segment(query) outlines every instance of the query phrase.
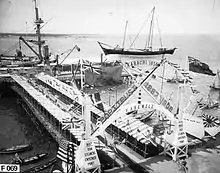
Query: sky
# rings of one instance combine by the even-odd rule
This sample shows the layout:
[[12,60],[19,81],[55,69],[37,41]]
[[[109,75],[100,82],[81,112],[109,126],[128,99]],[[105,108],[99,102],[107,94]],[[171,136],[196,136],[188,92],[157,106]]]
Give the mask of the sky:
[[[150,24],[149,16],[150,12],[154,6],[156,7],[155,16],[158,20],[160,32],[164,34],[220,34],[220,0],[38,0],[37,4],[39,8],[40,15],[45,22],[50,21],[43,27],[42,32],[46,33],[79,34],[124,34],[126,19],[128,22],[127,33],[132,34],[137,34],[146,19]],[[22,32],[33,32],[35,15],[34,12],[34,4],[33,0],[0,0],[0,32],[13,32],[17,33]],[[149,29],[149,23],[144,30],[147,33]],[[155,27],[158,31],[158,26],[155,21]]]

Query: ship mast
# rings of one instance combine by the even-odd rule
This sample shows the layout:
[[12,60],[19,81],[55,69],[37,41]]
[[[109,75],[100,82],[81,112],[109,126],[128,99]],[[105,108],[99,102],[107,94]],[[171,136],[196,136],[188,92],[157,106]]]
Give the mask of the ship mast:
[[124,36],[122,46],[123,50],[124,48],[125,41],[126,35],[126,34],[128,22],[127,20],[126,23],[125,27]]
[[154,20],[155,6],[152,10],[152,15],[150,27],[148,38],[148,39],[145,45],[145,50],[147,46],[148,48],[152,49],[153,39],[153,34]]
[[42,60],[43,60],[41,48],[42,48],[41,34],[40,30],[41,28],[41,24],[44,23],[42,19],[40,17],[39,19],[39,14],[38,9],[36,4],[36,0],[34,0],[35,6],[35,12],[36,18],[35,22],[36,26],[36,33],[38,40],[37,39],[38,49],[39,59]]

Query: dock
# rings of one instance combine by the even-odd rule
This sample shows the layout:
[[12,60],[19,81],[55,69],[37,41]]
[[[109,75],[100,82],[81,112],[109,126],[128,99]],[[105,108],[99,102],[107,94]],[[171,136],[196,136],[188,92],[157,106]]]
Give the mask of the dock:
[[[22,101],[22,105],[26,112],[36,118],[51,135],[56,140],[58,144],[63,140],[71,141],[78,145],[82,139],[83,133],[84,131],[80,125],[75,125],[70,121],[71,117],[80,118],[82,108],[82,104],[80,98],[76,99],[74,92],[66,92],[67,88],[70,86],[49,75],[29,77],[13,74],[8,75],[4,74],[0,76],[0,78],[11,84],[12,89],[18,94]],[[149,140],[150,138],[144,135],[153,130],[152,127],[144,123],[130,114],[125,114],[121,120],[108,126],[105,133],[96,139],[95,145],[98,150],[102,149],[106,154],[118,163],[122,167],[127,164],[117,153],[117,151],[122,153],[134,163],[140,163],[148,157],[153,147],[156,151],[157,147],[152,146],[152,142],[164,148],[165,143],[161,137],[154,137],[154,141]],[[95,128],[98,118],[103,116],[103,112],[94,106],[91,108],[92,116],[91,120]],[[110,106],[104,105],[104,106],[107,111]],[[99,140],[101,136],[102,140]]]
[[[11,88],[19,95],[22,100],[20,103],[26,112],[30,115],[32,120],[36,118],[58,144],[63,140],[67,140],[79,144],[82,138],[83,132],[83,128],[73,129],[74,128],[68,129],[64,129],[65,125],[63,122],[63,119],[67,119],[71,116],[66,111],[62,110],[62,107],[54,104],[52,100],[49,99],[48,94],[49,93],[46,89],[42,94],[42,87],[33,87],[33,81],[31,85],[30,82],[26,77],[15,75],[1,75],[0,77],[6,81],[11,83]],[[117,163],[122,166],[126,163],[115,157],[114,152],[102,142],[96,138],[94,142],[95,146],[99,149],[105,152],[105,154],[117,162]],[[47,94],[44,93],[47,92]],[[73,113],[75,112],[70,112]]]
[[[72,128],[68,129],[64,129],[65,125],[63,122],[64,119],[68,119],[71,115],[64,109],[67,108],[67,102],[66,104],[61,101],[62,100],[68,101],[66,94],[61,92],[56,91],[56,95],[58,95],[60,99],[59,102],[52,99],[53,92],[54,88],[50,87],[36,79],[29,79],[23,76],[13,74],[13,75],[6,74],[8,75],[1,75],[0,78],[5,82],[10,83],[12,89],[18,94],[22,101],[22,106],[26,112],[30,115],[33,120],[34,116],[43,126],[56,141],[59,144],[63,140],[68,140],[73,142],[79,144],[82,138],[83,129],[76,129]],[[102,150],[110,157],[123,167],[127,163],[119,157],[115,156],[114,151],[109,147],[104,144],[106,141],[100,141],[97,137],[95,144],[96,148]],[[125,151],[121,149],[123,144],[117,147],[117,148],[123,152],[128,153],[129,158],[132,158],[132,154],[129,154],[131,150],[127,146]],[[96,116],[100,116],[101,112],[93,107],[92,111]],[[78,108],[78,114],[74,111],[70,113],[77,117],[80,112]],[[143,159],[144,157],[139,155],[139,158]],[[136,162],[137,161],[133,156],[133,160]],[[113,139],[109,137],[108,141]],[[107,109],[108,107],[106,104],[105,106]]]

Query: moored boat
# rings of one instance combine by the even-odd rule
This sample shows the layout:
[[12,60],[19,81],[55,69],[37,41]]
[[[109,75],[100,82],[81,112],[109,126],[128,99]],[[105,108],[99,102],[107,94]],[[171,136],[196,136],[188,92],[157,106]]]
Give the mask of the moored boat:
[[113,54],[126,55],[135,55],[146,56],[161,55],[166,54],[170,54],[172,55],[174,53],[177,48],[168,49],[166,48],[161,48],[153,50],[151,49],[131,49],[117,48],[111,47],[111,46],[101,42],[98,42],[98,43],[103,51],[105,55]]
[[[129,56],[129,55],[133,56],[137,56],[149,58],[166,54],[168,54],[172,55],[175,51],[178,48],[166,48],[162,46],[162,42],[160,38],[161,46],[161,47],[154,49],[153,46],[153,33],[155,18],[154,20],[155,7],[154,7],[151,12],[152,16],[151,21],[149,33],[147,42],[146,43],[144,48],[134,48],[133,45],[140,33],[140,31],[137,35],[132,43],[129,48],[124,48],[125,39],[127,26],[127,21],[126,24],[125,33],[122,47],[121,48],[118,44],[116,47],[113,47],[109,45],[98,41],[98,43],[103,51],[105,55],[113,54],[124,55]],[[143,29],[143,25],[142,27],[141,31]],[[160,32],[159,33],[160,35]]]
[[217,70],[217,72],[212,85],[209,87],[216,90],[220,90],[220,70]]
[[200,104],[198,105],[202,108],[200,109],[209,109],[218,108],[219,107],[219,103],[218,102],[214,102],[210,104]]
[[201,110],[202,109],[209,109],[218,108],[219,106],[219,102],[218,101],[214,101],[210,98],[210,94],[209,94],[206,100],[204,101],[206,102],[200,102],[198,103]]
[[23,145],[19,145],[8,148],[6,148],[0,149],[0,154],[11,154],[21,152],[28,150],[29,150],[33,147],[29,144],[25,144]]
[[28,169],[25,170],[21,173],[31,173],[38,172],[44,170],[49,167],[56,163],[57,159],[56,161],[56,157],[50,160],[46,163],[42,165],[38,165]]
[[37,154],[37,155],[26,158],[23,159],[18,156],[15,156],[19,158],[15,158],[17,159],[11,163],[15,164],[19,164],[22,165],[32,163],[43,159],[47,157],[48,155],[48,153],[40,153],[42,154]]

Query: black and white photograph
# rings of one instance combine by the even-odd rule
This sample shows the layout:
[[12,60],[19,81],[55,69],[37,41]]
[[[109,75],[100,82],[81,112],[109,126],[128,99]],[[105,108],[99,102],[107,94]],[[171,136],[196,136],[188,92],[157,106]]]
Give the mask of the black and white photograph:
[[0,173],[11,173],[15,172],[24,173],[220,173],[220,0],[42,0],[0,0]]

